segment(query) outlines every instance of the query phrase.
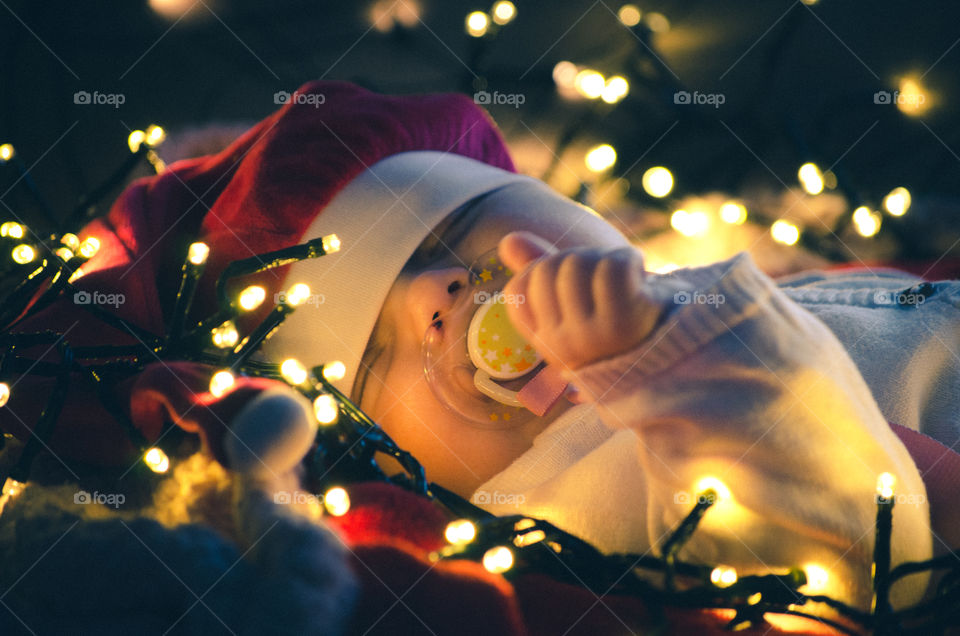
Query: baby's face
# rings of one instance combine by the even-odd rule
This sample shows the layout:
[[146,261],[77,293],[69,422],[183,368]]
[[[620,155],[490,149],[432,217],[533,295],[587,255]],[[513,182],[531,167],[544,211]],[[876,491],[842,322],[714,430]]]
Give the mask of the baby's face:
[[[453,245],[444,246],[441,260],[421,269],[409,268],[396,280],[384,304],[375,337],[382,350],[368,369],[360,406],[403,448],[411,452],[424,466],[429,479],[466,497],[531,447],[533,439],[570,405],[562,401],[543,417],[531,417],[512,428],[491,430],[469,424],[438,401],[425,377],[421,349],[425,334],[437,317],[442,316],[465,294],[473,293],[468,286],[468,267],[482,254],[496,247],[502,236],[521,229],[535,233],[561,249],[577,247],[621,247],[629,245],[625,237],[594,213],[538,184],[518,183],[483,197],[472,212],[470,230]],[[444,337],[465,338],[467,324],[443,324]]]

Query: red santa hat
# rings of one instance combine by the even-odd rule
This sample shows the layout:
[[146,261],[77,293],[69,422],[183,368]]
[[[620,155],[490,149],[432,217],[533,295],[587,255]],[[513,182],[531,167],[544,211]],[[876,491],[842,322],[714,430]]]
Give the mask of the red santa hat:
[[[217,310],[215,281],[230,262],[286,247],[332,232],[342,239],[341,252],[284,268],[269,270],[234,282],[233,291],[254,283],[265,286],[269,296],[260,315],[270,310],[274,296],[301,279],[311,285],[316,300],[293,313],[266,350],[271,357],[293,355],[310,365],[341,359],[349,373],[338,385],[349,393],[362,353],[389,287],[413,250],[445,216],[474,197],[519,180],[503,140],[487,114],[464,95],[382,96],[342,82],[312,82],[301,87],[281,109],[269,116],[217,155],[177,162],[161,175],[139,180],[124,191],[107,216],[85,226],[80,238],[97,237],[102,248],[85,266],[76,288],[124,300],[111,310],[134,326],[134,330],[109,326],[66,297],[15,325],[18,332],[56,331],[73,346],[143,344],[168,332],[187,245],[201,240],[211,248],[191,317],[203,318]],[[91,376],[73,372],[65,407],[46,445],[56,455],[107,464],[122,462],[135,453],[127,434],[100,402],[105,397],[126,410],[132,374],[103,395]],[[0,410],[0,427],[26,439],[54,386],[51,379],[26,375],[15,382],[6,408]],[[45,362],[59,362],[57,350],[46,346],[24,351]],[[156,425],[133,421],[151,438],[157,434]],[[134,415],[145,412],[134,404]]]

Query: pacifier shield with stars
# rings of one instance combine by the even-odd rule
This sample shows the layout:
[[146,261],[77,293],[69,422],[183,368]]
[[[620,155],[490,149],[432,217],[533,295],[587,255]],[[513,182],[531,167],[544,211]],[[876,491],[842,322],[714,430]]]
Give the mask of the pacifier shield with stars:
[[471,424],[484,428],[503,429],[520,425],[536,415],[525,408],[518,397],[519,392],[544,365],[543,358],[518,332],[508,318],[507,305],[511,302],[522,302],[523,298],[513,298],[502,291],[512,273],[499,259],[494,249],[479,258],[470,269],[469,282],[453,306],[431,324],[425,335],[422,348],[425,374],[433,392],[442,404]]

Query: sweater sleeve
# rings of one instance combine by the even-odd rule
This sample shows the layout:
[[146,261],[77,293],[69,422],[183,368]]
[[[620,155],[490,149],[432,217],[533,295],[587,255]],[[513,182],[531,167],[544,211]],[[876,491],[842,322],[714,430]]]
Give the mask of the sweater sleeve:
[[[931,558],[932,544],[925,487],[906,449],[888,426],[856,367],[828,327],[783,294],[744,253],[726,262],[648,279],[654,297],[660,297],[666,308],[665,317],[643,345],[623,355],[592,364],[568,375],[585,400],[595,403],[607,426],[632,429],[637,435],[639,461],[647,477],[647,532],[661,543],[690,510],[697,493],[711,486],[721,495],[679,557],[686,560],[733,565],[742,573],[765,573],[794,566],[828,574],[803,589],[809,593],[825,593],[863,608],[870,607],[877,476],[887,471],[897,478],[891,563]],[[918,576],[895,585],[891,594],[895,606],[917,601],[925,590],[926,580]]]

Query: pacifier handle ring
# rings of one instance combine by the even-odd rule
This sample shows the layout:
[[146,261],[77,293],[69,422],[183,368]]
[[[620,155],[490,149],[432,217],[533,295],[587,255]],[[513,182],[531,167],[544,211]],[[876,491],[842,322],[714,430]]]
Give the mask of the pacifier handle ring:
[[483,394],[505,405],[525,408],[518,397],[518,392],[509,390],[493,381],[487,372],[481,369],[477,369],[474,376],[474,385]]

